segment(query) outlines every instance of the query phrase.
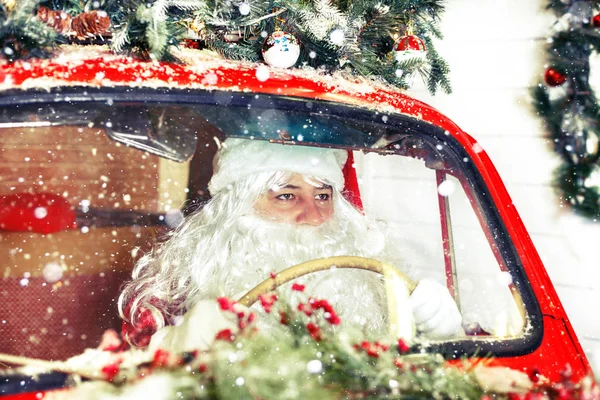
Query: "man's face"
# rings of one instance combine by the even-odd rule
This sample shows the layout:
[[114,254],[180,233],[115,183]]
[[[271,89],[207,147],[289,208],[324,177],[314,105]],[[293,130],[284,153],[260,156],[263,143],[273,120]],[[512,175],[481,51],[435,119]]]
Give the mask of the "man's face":
[[298,174],[293,174],[292,178],[285,186],[274,188],[270,190],[257,200],[254,206],[255,209],[260,216],[279,222],[284,222],[292,224],[301,224],[305,225],[318,226],[330,219],[333,214],[333,207],[332,190],[331,186],[325,185],[316,187],[305,181],[302,175]]

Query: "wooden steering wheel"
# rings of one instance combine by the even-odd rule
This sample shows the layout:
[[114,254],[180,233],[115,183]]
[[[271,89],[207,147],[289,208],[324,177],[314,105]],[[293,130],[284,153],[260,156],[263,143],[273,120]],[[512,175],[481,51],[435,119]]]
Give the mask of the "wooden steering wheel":
[[265,294],[290,281],[299,277],[316,272],[329,270],[333,268],[362,269],[378,273],[384,276],[387,296],[390,328],[390,333],[397,337],[401,337],[410,342],[416,334],[411,310],[407,303],[408,296],[414,291],[416,284],[408,276],[389,265],[374,259],[352,256],[338,256],[321,259],[316,259],[290,267],[280,272],[274,277],[265,280],[241,297],[237,302],[249,308],[258,300],[259,296]]

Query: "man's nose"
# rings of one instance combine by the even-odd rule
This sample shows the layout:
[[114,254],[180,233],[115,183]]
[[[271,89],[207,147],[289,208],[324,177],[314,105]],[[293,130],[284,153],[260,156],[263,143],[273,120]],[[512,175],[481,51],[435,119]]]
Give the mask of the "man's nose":
[[296,221],[298,224],[302,224],[314,226],[318,226],[325,222],[325,218],[321,211],[317,205],[316,200],[312,199],[305,202],[301,205],[302,209],[299,215],[297,216]]

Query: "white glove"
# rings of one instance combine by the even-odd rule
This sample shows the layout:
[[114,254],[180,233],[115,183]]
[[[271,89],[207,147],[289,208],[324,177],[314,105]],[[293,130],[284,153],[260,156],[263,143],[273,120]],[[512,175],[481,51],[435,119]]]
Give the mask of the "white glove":
[[419,333],[429,339],[445,339],[454,337],[464,335],[464,331],[462,327],[462,317],[455,302],[446,287],[430,279],[422,279],[408,300],[412,308],[414,320]]
[[207,350],[213,343],[217,333],[225,329],[230,329],[233,333],[237,332],[237,317],[231,312],[221,310],[216,300],[203,300],[199,302],[183,316],[183,322],[177,325],[164,327],[155,333],[152,337],[148,348],[151,352],[160,348],[168,351],[172,353],[180,353],[185,351],[200,350]]

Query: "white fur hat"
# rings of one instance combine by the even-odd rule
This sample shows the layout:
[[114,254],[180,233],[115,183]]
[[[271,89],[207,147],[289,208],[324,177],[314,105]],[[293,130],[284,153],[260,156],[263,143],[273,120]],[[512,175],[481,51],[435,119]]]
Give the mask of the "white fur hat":
[[213,175],[208,185],[209,192],[213,195],[240,179],[262,172],[272,172],[281,171],[294,172],[318,177],[329,182],[339,190],[343,190],[344,180],[342,169],[347,159],[347,151],[341,150],[302,146],[285,145],[273,143],[263,140],[253,140],[233,138],[228,138],[222,144],[213,161]]

